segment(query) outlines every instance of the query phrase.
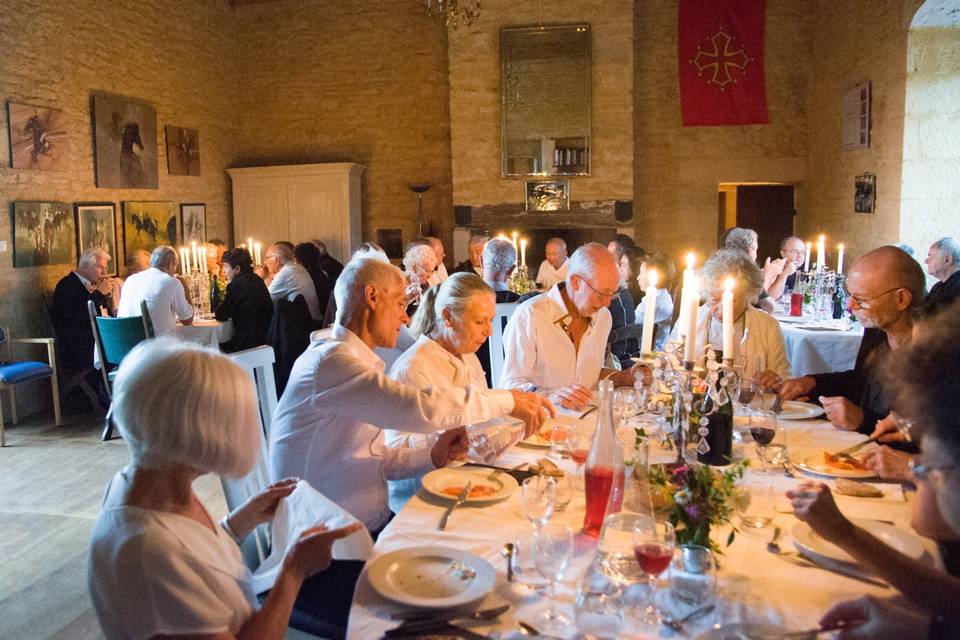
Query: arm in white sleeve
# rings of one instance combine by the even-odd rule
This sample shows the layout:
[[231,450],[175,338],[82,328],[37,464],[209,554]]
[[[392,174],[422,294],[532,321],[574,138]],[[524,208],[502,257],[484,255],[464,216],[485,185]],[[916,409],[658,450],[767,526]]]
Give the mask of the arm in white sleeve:
[[281,299],[285,299],[293,286],[292,275],[291,270],[281,268],[273,277],[268,288],[271,298],[275,302]]
[[386,448],[378,454],[382,457],[382,468],[385,478],[389,480],[399,480],[422,475],[435,468],[431,456],[432,448],[417,449],[402,447],[400,448]]

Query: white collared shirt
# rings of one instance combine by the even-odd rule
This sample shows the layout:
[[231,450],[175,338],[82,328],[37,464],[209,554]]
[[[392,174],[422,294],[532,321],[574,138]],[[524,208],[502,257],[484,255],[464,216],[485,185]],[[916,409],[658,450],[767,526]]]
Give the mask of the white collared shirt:
[[418,433],[426,433],[483,421],[513,411],[513,400],[511,394],[497,394],[472,388],[419,390],[388,378],[383,372],[384,364],[367,345],[347,329],[335,323],[330,340],[314,341],[294,364],[288,384],[275,412],[270,433],[270,478],[298,477],[306,480],[315,488],[358,518],[372,531],[380,528],[389,516],[386,480],[403,478],[426,472],[433,467],[429,449],[388,448],[384,445],[382,429],[395,428]]
[[72,272],[79,278],[82,283],[87,289],[88,291],[92,291],[95,287],[92,281],[88,279],[76,271]]
[[538,392],[548,394],[558,388],[577,383],[589,389],[596,386],[605,359],[607,338],[612,327],[612,319],[608,308],[602,308],[592,317],[590,325],[582,336],[578,351],[564,329],[561,319],[568,315],[559,287],[555,285],[546,293],[530,299],[520,304],[509,321],[504,332],[505,362],[497,388],[508,389],[535,386]]
[[124,283],[117,312],[118,317],[141,316],[141,302],[145,300],[156,337],[171,333],[175,330],[177,318],[187,320],[193,316],[194,310],[187,300],[183,286],[178,279],[154,267],[150,267],[144,271],[129,276]]
[[558,283],[565,280],[568,272],[569,259],[566,259],[559,269],[555,269],[548,260],[544,260],[540,265],[536,279],[542,286],[545,291],[553,288]]
[[275,302],[281,299],[293,300],[298,294],[303,296],[313,319],[319,321],[323,319],[319,309],[319,304],[316,289],[312,279],[306,269],[294,262],[290,262],[283,265],[273,278],[268,288],[271,298]]

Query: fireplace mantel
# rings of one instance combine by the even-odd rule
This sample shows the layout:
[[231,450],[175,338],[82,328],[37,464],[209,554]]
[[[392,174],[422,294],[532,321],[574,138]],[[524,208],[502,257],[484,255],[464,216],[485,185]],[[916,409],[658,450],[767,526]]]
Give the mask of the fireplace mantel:
[[493,205],[456,206],[458,224],[476,230],[484,230],[495,231],[502,228],[535,230],[540,229],[568,229],[575,230],[598,229],[616,229],[625,225],[631,217],[633,204],[629,201],[601,200],[597,201],[571,201],[570,209],[558,211],[526,211],[521,203],[508,203]]

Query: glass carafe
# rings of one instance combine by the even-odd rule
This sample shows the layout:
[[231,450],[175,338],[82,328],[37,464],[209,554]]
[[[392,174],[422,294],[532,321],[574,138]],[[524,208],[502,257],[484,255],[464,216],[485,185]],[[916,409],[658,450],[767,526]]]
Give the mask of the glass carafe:
[[586,511],[584,521],[584,532],[593,537],[599,537],[606,513],[620,512],[623,499],[624,467],[622,450],[616,434],[613,412],[613,382],[604,379],[599,385],[599,408],[596,428],[585,468]]

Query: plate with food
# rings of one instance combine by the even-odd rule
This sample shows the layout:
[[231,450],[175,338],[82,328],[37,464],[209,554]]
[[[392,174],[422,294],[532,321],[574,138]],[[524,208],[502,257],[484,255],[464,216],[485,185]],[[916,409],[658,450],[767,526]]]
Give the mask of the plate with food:
[[782,405],[782,410],[778,417],[782,420],[803,420],[815,418],[825,413],[821,406],[805,402],[785,400]]
[[576,428],[580,423],[575,417],[562,415],[559,415],[555,418],[548,418],[537,432],[517,444],[533,448],[550,448],[552,438],[564,443],[568,439],[570,430]]
[[461,550],[440,546],[433,545],[413,547],[394,551],[375,558],[367,566],[367,576],[372,587],[385,598],[404,605],[423,608],[448,608],[462,606],[481,599],[492,590],[496,581],[496,571],[486,560]]
[[801,462],[795,466],[801,470],[818,475],[836,478],[846,478],[863,479],[876,477],[875,472],[867,467],[858,459],[851,457],[833,455],[826,451],[822,451],[818,453],[809,455]]
[[510,474],[479,467],[447,467],[431,471],[422,478],[422,488],[435,497],[452,501],[457,499],[468,482],[473,483],[465,502],[467,504],[487,503],[505,499],[514,493],[520,486]]
[[[851,518],[852,522],[892,548],[909,557],[918,560],[925,554],[925,548],[920,538],[913,533],[882,522],[867,519]],[[797,522],[792,531],[795,546],[800,552],[814,560],[842,562],[851,565],[857,565],[856,560],[845,551],[819,535],[805,522]]]

